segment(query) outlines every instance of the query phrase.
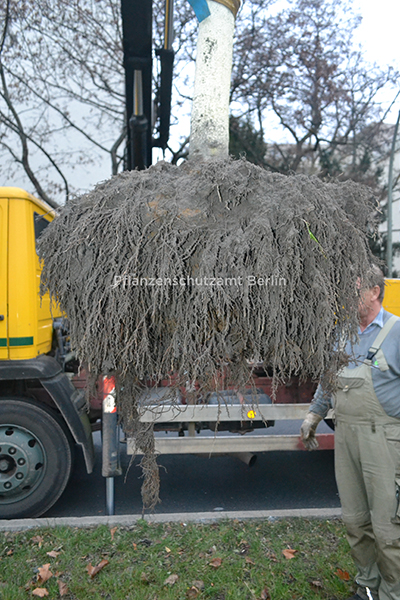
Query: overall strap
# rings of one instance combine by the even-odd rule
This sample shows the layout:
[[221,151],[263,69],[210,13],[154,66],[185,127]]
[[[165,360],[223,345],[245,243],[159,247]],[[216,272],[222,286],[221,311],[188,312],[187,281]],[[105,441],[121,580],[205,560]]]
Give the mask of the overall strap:
[[399,317],[392,315],[384,325],[377,336],[372,345],[369,349],[367,356],[367,360],[372,360],[372,359],[380,348],[382,343],[386,338],[392,328],[399,319]]

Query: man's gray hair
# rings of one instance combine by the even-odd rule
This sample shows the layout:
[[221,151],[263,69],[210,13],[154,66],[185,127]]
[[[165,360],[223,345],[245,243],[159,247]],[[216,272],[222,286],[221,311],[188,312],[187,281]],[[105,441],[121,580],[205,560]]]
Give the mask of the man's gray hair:
[[384,297],[385,289],[385,280],[384,275],[382,271],[376,264],[372,264],[369,269],[365,276],[364,280],[367,288],[371,289],[376,286],[379,286],[380,289],[379,300],[382,303]]

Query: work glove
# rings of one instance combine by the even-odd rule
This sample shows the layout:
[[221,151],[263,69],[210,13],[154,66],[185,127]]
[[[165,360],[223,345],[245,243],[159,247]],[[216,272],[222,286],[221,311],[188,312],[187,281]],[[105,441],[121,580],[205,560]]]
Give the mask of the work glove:
[[322,419],[322,417],[316,413],[312,412],[309,412],[303,422],[301,426],[300,432],[302,441],[304,445],[307,450],[313,450],[317,449],[319,445],[317,440],[315,436],[315,433],[317,426]]

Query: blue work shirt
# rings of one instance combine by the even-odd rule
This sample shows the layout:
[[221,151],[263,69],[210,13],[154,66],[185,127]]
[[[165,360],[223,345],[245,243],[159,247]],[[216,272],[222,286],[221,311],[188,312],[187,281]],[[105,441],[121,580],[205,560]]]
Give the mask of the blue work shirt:
[[[389,367],[388,371],[381,371],[375,364],[371,365],[374,390],[379,401],[387,414],[392,417],[400,418],[400,318],[388,334],[381,346],[383,352]],[[351,357],[348,368],[354,368],[365,360],[370,349],[383,326],[392,315],[382,308],[375,319],[366,328],[363,332],[358,331],[359,340],[352,348],[350,342],[346,345],[346,351]],[[318,414],[324,418],[332,405],[332,397],[322,389],[320,384],[316,391],[309,410]]]

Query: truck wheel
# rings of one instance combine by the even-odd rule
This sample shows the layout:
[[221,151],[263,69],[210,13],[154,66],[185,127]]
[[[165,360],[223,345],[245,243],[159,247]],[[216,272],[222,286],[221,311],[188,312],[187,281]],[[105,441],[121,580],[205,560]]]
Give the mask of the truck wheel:
[[18,398],[0,399],[0,518],[8,519],[13,518],[36,517],[46,512],[57,500],[65,489],[71,473],[73,449],[69,435],[63,423],[51,409],[34,401]]

